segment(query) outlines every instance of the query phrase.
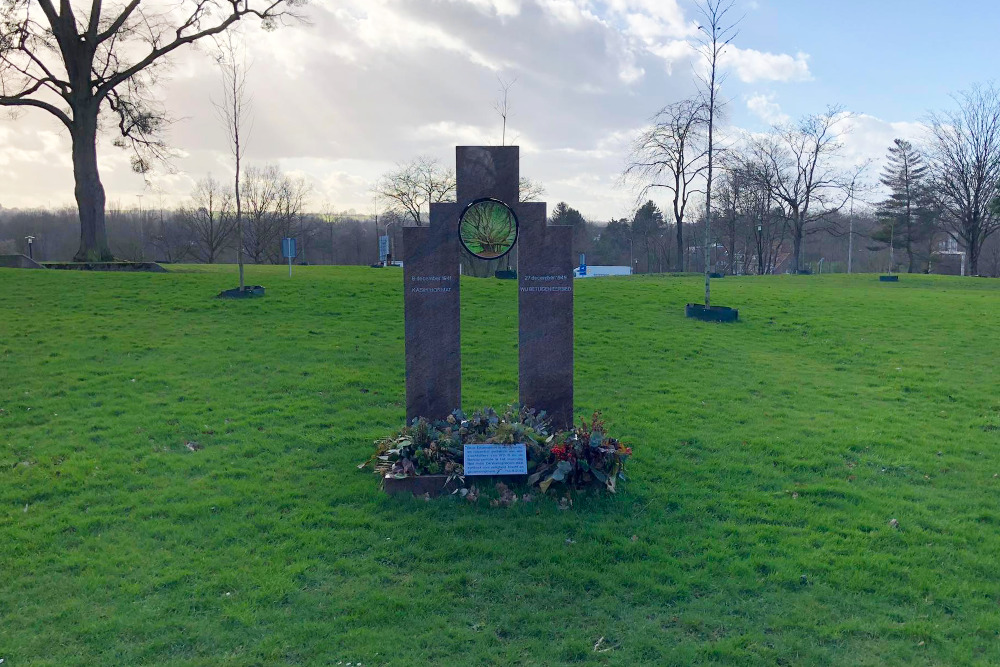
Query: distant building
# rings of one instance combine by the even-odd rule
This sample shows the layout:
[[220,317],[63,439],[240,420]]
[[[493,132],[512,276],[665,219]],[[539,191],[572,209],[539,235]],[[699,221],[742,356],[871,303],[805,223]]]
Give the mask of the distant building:
[[932,253],[930,260],[930,273],[944,275],[953,275],[964,276],[966,272],[966,253],[960,249],[958,242],[953,238],[949,237],[940,243],[937,250]]
[[580,275],[580,267],[574,269],[574,278],[587,278],[613,276],[627,276],[633,274],[630,266],[594,266],[588,265],[586,268],[586,275]]

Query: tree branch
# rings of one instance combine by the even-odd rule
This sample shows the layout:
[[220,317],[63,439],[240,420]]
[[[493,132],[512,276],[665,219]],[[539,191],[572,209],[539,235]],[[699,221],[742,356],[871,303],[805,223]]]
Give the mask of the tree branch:
[[[132,0],[106,30],[96,36],[95,46],[102,43],[112,36],[117,34],[120,29],[139,5],[140,0]],[[101,0],[94,0],[95,5],[99,5]]]
[[[223,32],[231,25],[246,16],[256,16],[262,19],[274,19],[282,14],[274,10],[281,5],[286,4],[286,0],[274,0],[263,10],[251,9],[247,6],[239,7],[246,0],[231,0],[232,12],[216,25],[187,35],[182,34],[184,29],[197,23],[205,5],[205,0],[202,0],[182,26],[175,31],[176,37],[172,42],[158,48],[153,48],[146,56],[130,67],[112,76],[99,87],[94,96],[103,99],[111,90],[124,81],[134,76],[159,59],[180,47]],[[138,0],[132,2],[138,5]]]
[[16,96],[10,97],[4,96],[0,96],[0,106],[29,106],[39,108],[47,111],[53,115],[58,119],[70,130],[72,130],[72,122],[68,115],[57,107],[44,101]]
[[92,4],[86,36],[89,42],[96,44],[96,37],[99,26],[100,16],[102,8],[102,0],[92,0]]

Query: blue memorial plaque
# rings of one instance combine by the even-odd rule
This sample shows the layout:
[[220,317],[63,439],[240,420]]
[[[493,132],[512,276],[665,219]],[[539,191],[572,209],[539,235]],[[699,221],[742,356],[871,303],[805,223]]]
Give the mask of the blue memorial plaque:
[[292,258],[296,257],[296,240],[293,238],[284,238],[281,240],[282,244],[282,255],[286,258]]
[[511,475],[527,475],[526,446],[522,444],[468,444],[464,446],[464,474],[468,476]]

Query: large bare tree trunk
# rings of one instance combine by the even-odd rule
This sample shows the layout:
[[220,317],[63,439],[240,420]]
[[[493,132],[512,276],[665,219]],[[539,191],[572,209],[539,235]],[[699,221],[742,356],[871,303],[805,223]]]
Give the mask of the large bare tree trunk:
[[968,275],[973,276],[979,276],[979,262],[980,252],[982,248],[982,241],[978,243],[972,243],[968,244]]
[[793,232],[793,262],[792,273],[797,275],[801,268],[801,249],[803,237],[803,234],[800,228],[796,227]]
[[685,263],[686,255],[684,247],[683,234],[683,226],[681,222],[676,223],[676,241],[677,257],[676,268],[677,272],[681,273],[685,271]]
[[97,137],[97,109],[95,104],[95,108],[80,110],[74,118],[74,127],[72,133],[72,154],[75,182],[75,197],[78,205],[81,227],[81,238],[80,247],[74,258],[75,261],[112,261],[113,257],[108,244],[105,217],[105,193],[98,170],[96,143]]

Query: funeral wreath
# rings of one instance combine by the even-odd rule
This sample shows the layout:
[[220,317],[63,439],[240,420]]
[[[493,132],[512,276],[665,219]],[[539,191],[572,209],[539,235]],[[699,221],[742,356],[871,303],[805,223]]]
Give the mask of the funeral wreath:
[[488,407],[468,415],[457,409],[444,420],[434,421],[418,417],[399,431],[376,442],[374,455],[358,468],[371,466],[379,477],[405,478],[426,475],[444,475],[464,481],[463,457],[465,444],[525,444],[528,472],[526,483],[545,492],[554,485],[577,489],[597,486],[615,494],[618,482],[626,480],[626,463],[632,452],[631,448],[606,433],[605,423],[599,412],[594,412],[589,420],[581,418],[579,425],[569,429],[552,429],[545,413],[514,404],[507,406],[500,412]]

